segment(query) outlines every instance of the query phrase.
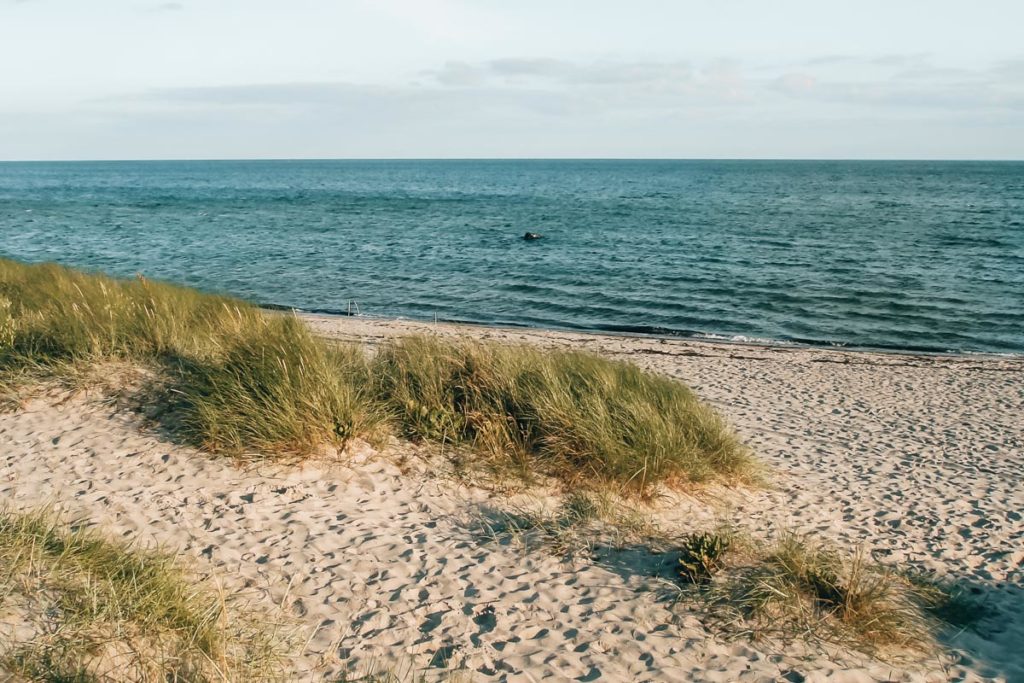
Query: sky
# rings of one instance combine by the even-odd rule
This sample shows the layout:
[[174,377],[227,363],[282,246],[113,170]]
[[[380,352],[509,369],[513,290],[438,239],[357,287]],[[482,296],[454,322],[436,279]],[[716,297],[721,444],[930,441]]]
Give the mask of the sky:
[[1024,159],[1024,0],[179,0],[0,0],[0,160],[238,158],[744,158]]

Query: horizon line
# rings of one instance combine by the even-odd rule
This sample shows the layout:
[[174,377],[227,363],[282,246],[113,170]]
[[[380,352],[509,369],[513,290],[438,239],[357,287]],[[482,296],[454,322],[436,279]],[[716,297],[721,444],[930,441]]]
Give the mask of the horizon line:
[[373,157],[298,157],[205,157],[187,158],[183,157],[97,158],[42,159],[36,158],[0,159],[0,164],[25,163],[121,163],[172,162],[293,162],[311,161],[318,162],[349,161],[719,161],[757,161],[776,162],[783,161],[832,162],[952,162],[1015,163],[1024,162],[1024,158],[985,158],[981,157],[963,158],[841,157],[629,157],[429,157],[393,157],[389,156]]

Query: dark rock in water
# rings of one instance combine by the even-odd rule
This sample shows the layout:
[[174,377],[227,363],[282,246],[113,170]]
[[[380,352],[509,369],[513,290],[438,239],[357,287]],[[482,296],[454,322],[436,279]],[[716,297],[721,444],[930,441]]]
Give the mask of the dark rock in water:
[[532,232],[526,232],[523,237],[524,240],[537,240],[543,237],[541,234]]

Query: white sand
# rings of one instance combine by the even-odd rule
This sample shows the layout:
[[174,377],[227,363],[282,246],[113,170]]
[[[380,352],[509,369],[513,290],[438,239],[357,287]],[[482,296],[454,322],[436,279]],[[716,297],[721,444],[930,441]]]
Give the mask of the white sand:
[[0,415],[0,502],[18,507],[57,502],[72,518],[89,520],[110,533],[180,550],[198,572],[217,572],[231,589],[247,588],[253,599],[282,604],[311,635],[308,649],[296,666],[295,680],[320,680],[329,673],[388,664],[420,668],[448,660],[469,670],[469,680],[745,681],[798,680],[1024,680],[1024,474],[1024,362],[1004,359],[938,358],[784,349],[354,319],[310,319],[318,332],[372,342],[393,334],[424,330],[583,348],[619,357],[682,378],[720,409],[774,472],[775,490],[736,492],[711,505],[675,496],[658,510],[666,523],[730,519],[764,535],[783,528],[816,533],[851,547],[863,543],[881,560],[901,565],[910,562],[971,583],[992,605],[992,617],[948,642],[961,658],[898,667],[839,653],[782,652],[713,638],[695,618],[663,601],[664,585],[639,573],[645,563],[626,552],[619,561],[563,561],[513,544],[486,542],[469,521],[488,495],[435,477],[414,457],[404,474],[393,461],[411,450],[398,443],[381,454],[357,448],[351,464],[322,462],[299,469],[268,467],[246,470],[168,441],[144,428],[137,415],[85,396],[63,403],[37,399],[18,412]]

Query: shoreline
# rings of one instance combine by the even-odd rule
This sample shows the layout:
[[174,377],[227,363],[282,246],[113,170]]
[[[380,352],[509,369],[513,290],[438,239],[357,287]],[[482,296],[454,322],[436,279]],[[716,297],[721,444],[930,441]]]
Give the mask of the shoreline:
[[280,306],[259,306],[269,311],[291,312],[313,326],[314,330],[329,337],[344,336],[340,328],[356,327],[377,328],[390,331],[410,329],[409,333],[442,332],[446,334],[476,336],[499,333],[518,338],[527,343],[538,340],[563,340],[567,343],[594,342],[606,339],[634,342],[639,346],[656,344],[685,349],[702,349],[714,355],[736,349],[757,352],[801,353],[846,358],[845,363],[853,363],[852,358],[870,358],[911,361],[940,361],[958,364],[976,362],[991,365],[1006,364],[1006,371],[1024,371],[1024,354],[988,352],[941,352],[862,347],[832,346],[779,342],[730,339],[711,339],[698,337],[595,330],[583,330],[439,320],[435,322],[428,319],[317,312]]
[[578,335],[661,340],[772,349],[812,350],[930,358],[968,358],[972,359],[1024,361],[1024,351],[1016,352],[936,350],[920,348],[906,348],[803,341],[778,340],[740,335],[727,336],[714,333],[664,333],[619,329],[578,328],[571,326],[536,326],[527,324],[479,322],[439,318],[435,320],[415,317],[361,314],[319,309],[304,309],[269,303],[260,303],[255,305],[264,310],[276,312],[291,312],[303,318],[314,319],[343,319],[352,318],[371,321],[452,326],[470,329],[488,329],[530,332],[546,332]]

